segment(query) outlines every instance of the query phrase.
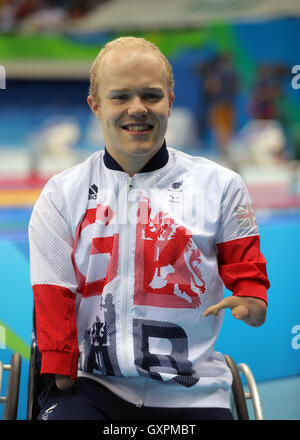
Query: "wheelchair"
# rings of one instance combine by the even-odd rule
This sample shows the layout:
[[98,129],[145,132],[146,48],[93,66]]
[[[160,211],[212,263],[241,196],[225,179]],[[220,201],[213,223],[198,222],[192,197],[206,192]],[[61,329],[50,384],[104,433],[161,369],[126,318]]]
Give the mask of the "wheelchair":
[[18,353],[13,353],[11,357],[10,364],[3,364],[0,360],[0,395],[1,393],[2,386],[3,372],[7,371],[9,375],[7,391],[5,396],[0,396],[0,403],[5,405],[3,416],[3,420],[17,420],[17,415],[20,383],[21,365],[21,355]]
[[[261,401],[256,382],[251,370],[247,364],[243,363],[236,364],[231,356],[227,355],[224,355],[226,362],[230,369],[233,377],[232,388],[231,410],[236,416],[238,420],[250,420],[247,403],[247,399],[251,400],[255,420],[263,420],[263,414]],[[241,379],[244,375],[249,389],[249,391],[246,391]]]
[[[246,400],[251,399],[255,420],[263,420],[263,415],[261,402],[255,379],[248,365],[244,363],[236,364],[231,356],[225,355],[225,360],[231,371],[233,378],[231,394],[231,409],[234,416],[237,420],[250,420],[248,408]],[[37,347],[36,341],[33,338],[31,349],[30,365],[28,391],[27,420],[36,420],[39,413],[39,408],[37,398],[41,391],[43,390],[45,383],[39,373],[40,369],[41,357]],[[243,374],[245,376],[249,391],[246,391],[241,378]]]

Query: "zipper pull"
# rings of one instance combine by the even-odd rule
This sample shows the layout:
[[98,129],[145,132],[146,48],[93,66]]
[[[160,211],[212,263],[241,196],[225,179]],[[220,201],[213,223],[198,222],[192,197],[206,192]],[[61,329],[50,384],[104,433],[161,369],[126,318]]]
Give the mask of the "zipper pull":
[[128,186],[129,186],[129,190],[130,192],[133,188],[133,177],[129,177]]
[[141,408],[144,404],[143,400],[141,399],[137,402],[136,407]]

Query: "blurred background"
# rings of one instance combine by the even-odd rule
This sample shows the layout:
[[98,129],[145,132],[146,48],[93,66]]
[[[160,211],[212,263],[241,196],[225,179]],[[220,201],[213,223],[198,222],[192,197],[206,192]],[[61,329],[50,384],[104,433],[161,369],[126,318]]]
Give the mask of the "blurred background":
[[[91,63],[103,45],[110,40],[123,35],[141,36],[157,44],[172,64],[175,77],[175,101],[167,134],[167,144],[192,154],[207,157],[240,173],[246,182],[253,200],[261,235],[262,252],[267,259],[270,282],[268,316],[266,323],[261,328],[251,328],[235,320],[227,312],[217,345],[217,349],[250,366],[258,383],[265,419],[300,419],[300,284],[299,280],[300,210],[300,0],[210,0],[63,0],[0,0],[0,270],[1,278],[0,301],[0,361],[7,364],[13,351],[22,354],[22,371],[18,419],[26,419],[27,390],[33,305],[29,274],[29,261],[27,227],[33,205],[46,181],[54,174],[85,159],[88,155],[104,147],[101,127],[89,109],[86,101]],[[4,379],[2,394],[7,386]]]

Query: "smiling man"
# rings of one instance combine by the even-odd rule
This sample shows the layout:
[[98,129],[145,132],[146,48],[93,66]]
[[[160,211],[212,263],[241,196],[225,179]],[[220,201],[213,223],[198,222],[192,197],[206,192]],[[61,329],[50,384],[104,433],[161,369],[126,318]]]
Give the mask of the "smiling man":
[[136,40],[131,46],[127,40],[119,40],[107,45],[103,51],[94,62],[91,72],[91,90],[88,102],[92,110],[101,122],[107,150],[112,157],[131,175],[140,171],[145,164],[155,155],[163,144],[172,105],[174,100],[172,72],[167,61],[155,46],[146,43],[142,40]]
[[[232,419],[229,398],[232,378],[223,356],[214,350],[225,309],[229,308],[235,318],[253,326],[262,325],[266,317],[268,280],[265,260],[260,251],[258,228],[248,192],[240,175],[201,157],[192,157],[165,145],[165,135],[174,97],[174,83],[171,65],[155,45],[141,38],[123,37],[108,43],[100,52],[92,66],[88,104],[102,125],[106,149],[93,154],[85,162],[55,176],[48,182],[34,208],[29,227],[32,283],[35,301],[37,343],[42,355],[41,375],[51,375],[51,383],[40,396],[40,419],[151,420],[199,420]],[[224,285],[234,294],[224,299]]]

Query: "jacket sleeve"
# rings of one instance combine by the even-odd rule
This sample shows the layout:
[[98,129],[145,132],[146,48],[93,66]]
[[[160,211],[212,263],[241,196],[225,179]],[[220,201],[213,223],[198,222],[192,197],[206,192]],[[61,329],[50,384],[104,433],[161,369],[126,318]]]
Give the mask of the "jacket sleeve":
[[226,287],[234,293],[232,295],[256,297],[262,299],[267,303],[267,290],[270,285],[267,274],[266,265],[266,261],[260,250],[260,237],[251,199],[245,184],[239,175],[234,174],[224,193],[222,202],[219,229],[217,241],[219,273]]
[[73,238],[67,210],[64,201],[62,188],[53,177],[46,185],[34,207],[29,225],[30,263],[30,273],[34,296],[36,320],[36,328],[37,344],[42,356],[41,374],[63,374],[75,379],[77,375],[77,366],[79,354],[77,336],[75,302],[77,283],[72,261]]

